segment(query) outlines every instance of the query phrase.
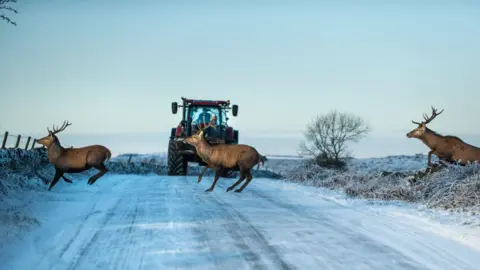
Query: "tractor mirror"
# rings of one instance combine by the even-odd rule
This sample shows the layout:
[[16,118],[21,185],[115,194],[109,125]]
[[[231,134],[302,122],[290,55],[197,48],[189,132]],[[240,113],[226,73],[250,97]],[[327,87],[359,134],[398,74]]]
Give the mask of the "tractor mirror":
[[177,113],[178,107],[178,103],[176,102],[172,102],[171,107],[172,113],[175,114]]
[[232,112],[233,116],[237,116],[238,112],[238,105],[233,105],[232,108]]

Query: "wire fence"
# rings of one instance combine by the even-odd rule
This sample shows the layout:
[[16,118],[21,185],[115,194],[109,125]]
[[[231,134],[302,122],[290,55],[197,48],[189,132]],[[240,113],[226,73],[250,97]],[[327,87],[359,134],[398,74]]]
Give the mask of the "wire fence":
[[36,139],[31,137],[32,136],[24,136],[17,134],[11,134],[7,131],[6,131],[3,136],[3,137],[1,141],[1,149],[14,149],[18,148],[25,149],[25,150],[32,149],[36,146],[39,147],[44,147],[36,143]]
[[[42,148],[45,147],[41,145],[36,142],[37,139],[30,136],[23,136],[19,134],[11,134],[7,131],[5,131],[2,138],[0,133],[0,139],[1,137],[0,144],[0,149],[22,149],[29,150],[35,148]],[[66,148],[71,148],[74,146],[68,145],[67,144]]]

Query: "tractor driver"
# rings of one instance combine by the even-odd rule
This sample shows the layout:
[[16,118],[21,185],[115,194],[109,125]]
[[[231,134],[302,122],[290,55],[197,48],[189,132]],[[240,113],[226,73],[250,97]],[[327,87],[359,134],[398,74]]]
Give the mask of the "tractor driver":
[[196,122],[199,123],[209,123],[211,119],[211,114],[210,114],[208,109],[204,107],[203,109],[202,107],[202,111],[197,118]]

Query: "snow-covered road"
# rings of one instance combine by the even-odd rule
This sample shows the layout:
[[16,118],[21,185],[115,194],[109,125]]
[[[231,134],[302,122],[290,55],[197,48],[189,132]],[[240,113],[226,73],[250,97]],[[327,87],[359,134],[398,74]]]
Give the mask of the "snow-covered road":
[[295,185],[272,180],[255,178],[243,193],[224,192],[234,179],[221,179],[213,193],[204,193],[205,189],[211,184],[212,178],[206,176],[200,184],[196,184],[196,177],[178,177],[115,175],[109,175],[102,178],[93,186],[87,186],[86,180],[71,184],[60,182],[51,193],[47,193],[32,207],[42,225],[2,252],[0,256],[0,269],[234,269],[478,269],[480,262],[480,252],[449,237],[443,236],[424,223],[384,214],[366,209],[360,209],[317,196],[311,196],[297,189]]

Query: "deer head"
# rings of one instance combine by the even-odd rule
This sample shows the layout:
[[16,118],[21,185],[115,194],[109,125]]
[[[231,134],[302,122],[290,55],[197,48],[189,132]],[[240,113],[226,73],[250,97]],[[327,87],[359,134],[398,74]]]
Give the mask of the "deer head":
[[412,120],[412,124],[413,123],[418,125],[419,126],[405,135],[409,138],[421,138],[424,136],[427,129],[426,124],[430,123],[434,118],[443,112],[443,110],[437,113],[437,111],[432,105],[432,114],[429,118],[426,114],[423,115],[424,119],[424,121],[420,123]]
[[212,127],[215,129],[216,129],[215,125],[215,121],[213,118],[208,125],[202,129],[203,128],[199,125],[197,125],[199,131],[195,134],[192,135],[188,137],[183,140],[184,143],[189,144],[194,146],[196,145],[203,140],[204,140],[204,133],[203,135],[204,130],[208,129],[208,128]]
[[69,121],[64,121],[63,125],[58,129],[53,124],[53,131],[51,131],[47,126],[48,135],[42,138],[37,140],[36,142],[47,147],[48,147],[54,143],[57,143],[58,141],[56,134],[63,131],[67,127],[71,125],[72,124],[67,122]]

